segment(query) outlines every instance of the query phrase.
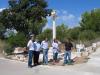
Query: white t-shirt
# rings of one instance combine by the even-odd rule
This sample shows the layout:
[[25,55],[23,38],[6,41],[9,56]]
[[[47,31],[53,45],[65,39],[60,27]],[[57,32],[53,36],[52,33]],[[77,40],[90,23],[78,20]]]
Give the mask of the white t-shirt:
[[36,42],[34,42],[36,46],[35,52],[36,51],[40,51],[41,47],[40,43]]
[[27,45],[27,47],[30,49],[28,50],[33,50],[34,52],[35,46],[35,45],[33,41],[31,40],[30,39]]
[[42,41],[41,46],[43,49],[48,49],[48,42],[44,41]]
[[59,48],[59,44],[54,42],[52,43],[53,51],[54,53],[58,52]]

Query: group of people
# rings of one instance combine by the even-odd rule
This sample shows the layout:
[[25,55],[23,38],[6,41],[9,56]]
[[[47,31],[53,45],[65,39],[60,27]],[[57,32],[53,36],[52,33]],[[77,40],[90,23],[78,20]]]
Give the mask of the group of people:
[[[48,40],[46,37],[45,40],[43,40],[40,44],[40,41],[39,40],[34,38],[34,35],[32,35],[30,40],[29,40],[27,45],[28,51],[28,67],[31,67],[29,68],[33,67],[32,62],[34,62],[34,66],[39,65],[39,56],[41,48],[43,52],[43,63],[44,65],[48,65],[48,55],[49,45]],[[71,40],[67,40],[65,43],[65,49],[64,60],[64,64],[65,64],[71,60],[71,51],[73,46],[71,42],[69,41]],[[54,39],[52,43],[53,55],[53,62],[56,63],[58,59],[58,56],[59,50],[60,52],[58,40]]]

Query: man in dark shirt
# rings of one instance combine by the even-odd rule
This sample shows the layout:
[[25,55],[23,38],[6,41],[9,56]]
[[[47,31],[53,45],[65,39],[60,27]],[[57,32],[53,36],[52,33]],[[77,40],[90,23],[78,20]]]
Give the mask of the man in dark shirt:
[[66,64],[70,62],[71,58],[71,52],[73,45],[70,41],[70,39],[67,39],[65,43],[65,47],[64,60],[64,64]]

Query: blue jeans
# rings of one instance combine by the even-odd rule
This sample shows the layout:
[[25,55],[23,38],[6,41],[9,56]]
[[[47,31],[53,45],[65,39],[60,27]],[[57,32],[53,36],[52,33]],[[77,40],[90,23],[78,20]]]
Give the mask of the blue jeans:
[[53,60],[55,60],[56,61],[58,57],[58,52],[54,53],[53,54]]
[[48,63],[48,49],[43,49],[43,63],[47,65]]
[[64,64],[65,64],[71,60],[71,50],[67,51],[65,51],[64,58]]
[[28,52],[29,56],[28,61],[28,66],[32,66],[32,62],[34,51],[30,50]]

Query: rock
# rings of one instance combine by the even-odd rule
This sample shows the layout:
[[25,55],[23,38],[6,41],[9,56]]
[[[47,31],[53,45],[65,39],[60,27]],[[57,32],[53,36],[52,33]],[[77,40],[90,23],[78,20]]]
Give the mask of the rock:
[[97,47],[100,47],[100,42],[95,43],[97,44]]
[[86,60],[87,57],[81,56],[83,57],[76,57],[73,59],[74,63],[75,64],[79,64],[87,62],[87,58]]
[[16,55],[13,57],[13,59],[23,61],[27,60],[26,59],[25,55],[23,54],[25,50],[26,52],[26,47],[16,47],[13,53]]
[[72,60],[74,57],[81,57],[81,52],[72,52],[71,57]]
[[88,56],[90,54],[88,52],[84,51],[84,53],[83,51],[81,55],[84,56]]
[[22,47],[17,47],[16,49],[15,47],[14,53],[23,53],[24,51]]

